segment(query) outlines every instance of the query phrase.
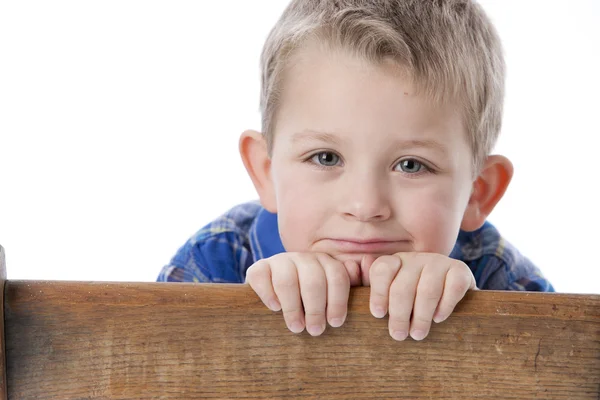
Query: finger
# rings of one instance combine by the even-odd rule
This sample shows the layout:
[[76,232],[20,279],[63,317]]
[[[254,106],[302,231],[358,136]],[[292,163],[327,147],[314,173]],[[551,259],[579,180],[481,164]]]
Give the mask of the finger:
[[365,286],[370,286],[370,269],[373,263],[376,259],[372,254],[367,254],[362,257],[360,268],[361,272],[362,285]]
[[[305,319],[307,331],[314,336],[320,335],[326,329],[327,280],[325,271],[314,255],[299,255],[294,261],[297,269],[301,296],[304,307]],[[344,275],[347,272],[343,271]]]
[[296,266],[289,257],[282,257],[277,259],[277,265],[271,265],[271,270],[273,287],[277,297],[278,297],[286,324],[289,330],[295,333],[299,333],[303,331],[305,326],[304,319],[304,312],[300,292],[298,276]]
[[353,287],[357,286],[361,286],[362,282],[361,273],[361,269],[358,263],[352,260],[348,260],[343,263],[350,280],[350,285]]
[[434,315],[433,320],[437,323],[441,322],[448,318],[458,303],[464,296],[469,289],[476,289],[475,279],[469,268],[463,264],[449,270],[447,273],[441,299]]
[[390,286],[392,282],[401,268],[401,261],[399,257],[392,255],[378,257],[370,267],[369,278],[371,287],[370,296],[370,310],[373,316],[377,318],[382,318],[386,315],[388,308]]
[[246,283],[250,285],[257,294],[261,300],[267,307],[273,311],[277,311],[281,310],[281,306],[273,288],[271,272],[269,263],[263,259],[253,264],[246,272]]
[[389,331],[391,336],[396,340],[403,340],[407,338],[409,333],[410,323],[418,283],[422,266],[415,263],[414,257],[402,257],[403,266],[399,271],[391,285],[389,297]]
[[[338,327],[342,325],[346,319],[351,279],[348,275],[345,265],[325,254],[318,257],[326,275],[327,283],[327,308],[326,312],[327,320],[332,327]],[[358,267],[358,264],[354,264]]]
[[410,328],[410,335],[415,340],[423,340],[429,333],[434,313],[441,299],[448,267],[437,264],[427,264],[422,270],[417,288]]

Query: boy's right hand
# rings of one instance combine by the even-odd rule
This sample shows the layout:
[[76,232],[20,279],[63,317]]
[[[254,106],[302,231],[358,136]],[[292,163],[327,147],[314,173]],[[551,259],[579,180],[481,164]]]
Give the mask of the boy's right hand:
[[289,330],[295,333],[300,333],[306,328],[311,335],[316,336],[324,332],[327,320],[332,327],[340,327],[346,319],[350,286],[361,285],[360,268],[356,262],[350,261],[343,263],[324,253],[291,253],[285,252],[256,262],[247,270],[246,281],[258,295],[266,306],[273,311],[282,310],[286,324]]

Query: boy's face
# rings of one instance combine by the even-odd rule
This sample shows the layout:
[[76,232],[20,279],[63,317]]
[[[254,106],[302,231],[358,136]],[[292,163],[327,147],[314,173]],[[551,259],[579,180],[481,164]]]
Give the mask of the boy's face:
[[287,251],[316,251],[328,253],[341,261],[350,259],[360,262],[364,254],[381,255],[407,251],[430,252],[448,255],[453,247],[473,188],[472,171],[472,156],[458,108],[433,106],[421,95],[416,95],[409,79],[394,65],[377,66],[344,52],[327,53],[315,47],[304,49],[286,74],[278,112],[270,170],[273,198],[269,204],[275,204],[282,241]]

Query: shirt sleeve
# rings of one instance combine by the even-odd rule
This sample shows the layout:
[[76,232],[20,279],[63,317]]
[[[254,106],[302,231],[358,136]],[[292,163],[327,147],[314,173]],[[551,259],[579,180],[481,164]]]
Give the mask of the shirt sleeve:
[[210,235],[200,232],[183,245],[167,265],[163,267],[157,279],[160,282],[235,283],[245,283],[245,271],[251,258],[249,252],[240,241],[238,236],[235,232],[225,231]]
[[517,273],[510,278],[508,290],[521,291],[555,292],[555,290],[549,281],[542,275],[540,270],[527,259],[525,257],[523,264],[517,268]]
[[478,230],[470,232],[460,231],[454,250],[450,257],[464,261],[472,270],[479,289],[488,290],[537,291],[544,292],[555,292],[554,288],[537,267],[528,258],[524,256],[510,243],[501,236],[499,232],[490,222],[486,221]]
[[549,292],[555,292],[554,288],[548,280],[542,275],[540,270],[528,259],[519,254],[510,263],[501,257],[491,257],[488,261],[487,269],[495,271],[489,275],[485,281],[481,282],[480,289],[497,290],[526,291]]
[[163,267],[157,279],[158,282],[211,282],[210,275],[203,273],[200,265],[196,260],[201,261],[205,259],[201,244],[192,244],[190,240],[181,247],[167,265]]

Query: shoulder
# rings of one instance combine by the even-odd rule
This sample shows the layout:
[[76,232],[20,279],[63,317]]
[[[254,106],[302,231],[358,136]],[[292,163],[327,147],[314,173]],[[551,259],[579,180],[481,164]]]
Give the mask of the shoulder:
[[239,237],[239,239],[247,239],[248,233],[255,219],[262,207],[256,200],[251,202],[243,203],[235,206],[196,232],[190,239],[190,243],[193,244],[217,238],[224,235],[231,233]]
[[543,276],[540,270],[526,257],[521,254],[511,243],[506,240],[492,224],[486,221],[480,229],[472,232],[460,232],[452,256],[463,261],[471,268],[480,289],[501,290],[555,291],[553,287]]
[[227,282],[243,282],[245,269],[252,260],[249,242],[249,232],[259,212],[262,208],[259,203],[253,201],[235,206],[202,228],[189,238],[186,242],[177,252],[168,265],[163,268],[158,280],[163,281]]

